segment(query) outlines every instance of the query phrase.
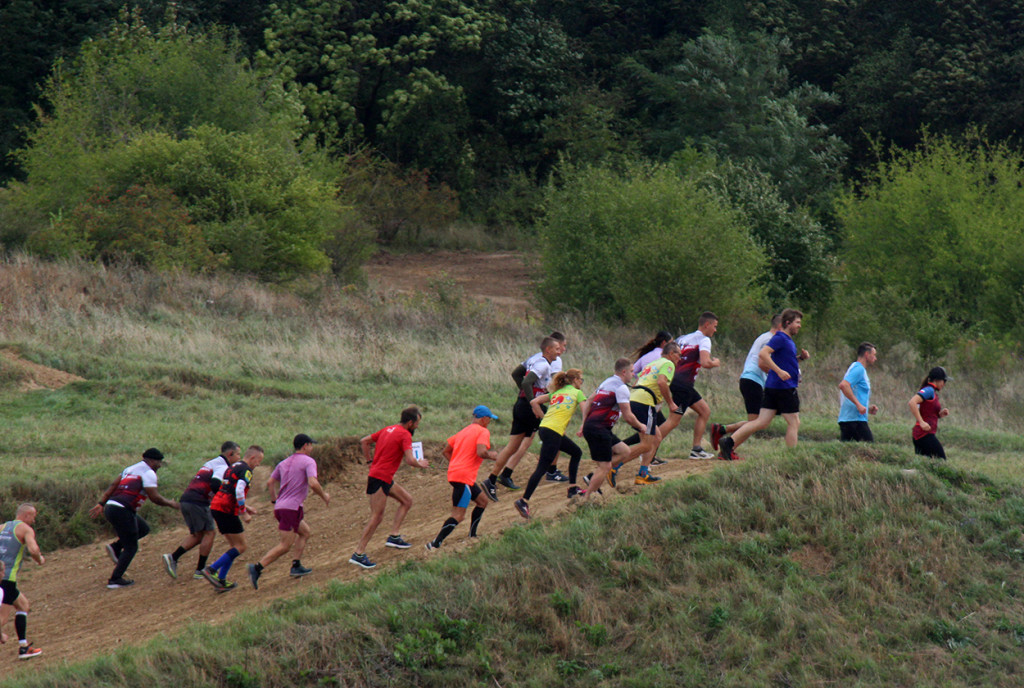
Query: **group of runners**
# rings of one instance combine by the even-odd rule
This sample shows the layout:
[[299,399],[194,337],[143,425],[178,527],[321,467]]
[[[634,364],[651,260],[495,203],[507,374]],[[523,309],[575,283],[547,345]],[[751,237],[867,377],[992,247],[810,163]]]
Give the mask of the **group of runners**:
[[[531,517],[530,500],[542,481],[564,484],[569,498],[586,503],[607,482],[616,487],[621,467],[639,457],[636,485],[657,483],[651,467],[665,462],[657,457],[658,449],[689,408],[695,415],[690,459],[739,460],[735,449],[780,414],[786,422],[785,442],[790,448],[798,444],[800,363],[810,356],[793,341],[802,326],[802,312],[789,308],[772,318],[770,329],[755,339],[745,360],[739,383],[748,418],[730,424],[710,423],[711,409],[694,387],[700,369],[719,367],[720,360],[711,356],[711,341],[719,322],[711,311],[700,314],[697,330],[675,339],[663,330],[628,357],[617,360],[611,373],[589,397],[581,391],[584,379],[581,369],[563,369],[561,356],[567,351],[566,337],[557,331],[544,338],[536,352],[511,371],[516,389],[508,444],[499,452],[492,450],[489,425],[499,417],[483,404],[473,408],[471,422],[446,440],[443,450],[452,497],[452,510],[425,549],[435,551],[464,519],[471,504],[469,536],[475,538],[487,504],[499,501],[497,487],[519,491],[512,474],[537,434],[541,442],[538,461],[514,507],[525,519]],[[227,441],[218,456],[200,466],[177,501],[159,494],[156,473],[164,464],[164,453],[152,447],[110,484],[90,511],[92,517],[105,516],[118,538],[103,546],[114,565],[106,587],[116,589],[134,585],[125,575],[150,527],[137,511],[147,499],[157,505],[180,510],[189,533],[174,551],[161,556],[167,575],[177,579],[180,558],[198,546],[193,578],[206,580],[219,593],[238,587],[227,578],[235,560],[247,550],[245,527],[255,512],[247,499],[254,471],[264,460],[264,449]],[[365,551],[384,518],[388,497],[399,502],[384,546],[401,549],[412,547],[399,530],[412,505],[412,495],[393,479],[402,463],[427,469],[430,461],[414,452],[412,438],[423,416],[415,405],[401,411],[399,422],[361,438],[360,447],[369,465],[366,491],[371,515],[348,562],[369,570],[376,566]],[[317,462],[309,455],[315,442],[305,433],[293,437],[294,452],[275,467],[266,483],[281,540],[246,570],[254,590],[267,567],[289,552],[293,555],[289,576],[299,578],[313,572],[300,561],[311,532],[302,508],[310,490],[330,504],[330,498],[317,479]],[[9,640],[3,629],[13,609],[19,659],[37,657],[42,651],[27,640],[28,599],[17,587],[17,576],[26,555],[41,566],[45,560],[34,537],[35,507],[26,503],[0,529],[0,643]],[[879,409],[870,402],[871,387],[867,370],[877,359],[876,346],[863,342],[839,386],[841,402],[838,420],[842,441],[874,441],[867,419]],[[912,434],[916,454],[945,459],[945,451],[935,435],[939,419],[949,414],[938,399],[949,377],[943,367],[932,368],[908,404],[915,421]],[[581,448],[565,433],[577,408],[584,419],[576,436],[584,438],[596,468],[580,480]],[[222,534],[228,548],[210,564],[216,530]],[[613,432],[620,420],[636,432],[622,441]],[[484,460],[495,462],[487,478],[477,481]],[[556,467],[559,454],[568,456],[567,476]],[[707,429],[714,454],[701,446]]]

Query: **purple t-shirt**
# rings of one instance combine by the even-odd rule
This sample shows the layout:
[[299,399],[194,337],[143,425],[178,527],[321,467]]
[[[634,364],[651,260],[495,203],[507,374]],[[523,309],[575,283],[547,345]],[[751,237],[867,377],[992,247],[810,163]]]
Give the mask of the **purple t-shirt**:
[[274,506],[275,510],[285,509],[298,510],[303,504],[309,490],[308,479],[317,476],[317,465],[313,458],[305,454],[297,453],[290,456],[278,464],[271,473],[271,478],[281,482],[276,502]]

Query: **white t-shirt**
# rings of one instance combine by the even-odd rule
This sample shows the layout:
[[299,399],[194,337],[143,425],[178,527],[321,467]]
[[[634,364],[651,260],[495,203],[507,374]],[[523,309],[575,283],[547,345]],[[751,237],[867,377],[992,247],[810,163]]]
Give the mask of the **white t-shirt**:
[[639,375],[645,366],[655,360],[661,357],[663,351],[663,347],[656,347],[649,352],[643,355],[634,363],[633,368],[634,375]]
[[533,386],[533,398],[547,394],[550,383],[554,373],[552,369],[553,364],[544,357],[542,352],[538,352],[525,361],[524,365],[527,375],[532,372],[537,375],[537,380]]

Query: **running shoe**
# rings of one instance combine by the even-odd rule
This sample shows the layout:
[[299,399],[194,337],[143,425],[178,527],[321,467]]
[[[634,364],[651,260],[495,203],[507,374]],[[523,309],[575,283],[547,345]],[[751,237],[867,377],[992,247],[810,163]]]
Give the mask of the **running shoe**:
[[196,570],[193,575],[193,579],[198,580],[205,580],[205,576],[204,576],[202,571],[200,570]]
[[308,575],[313,571],[311,568],[302,566],[301,563],[297,565],[293,565],[290,570],[289,575],[294,578],[299,578]]
[[411,544],[403,539],[400,535],[389,535],[386,541],[386,547],[402,549],[407,549],[411,547]]
[[219,589],[221,586],[221,580],[214,569],[208,566],[201,570],[202,575],[215,589]]
[[[248,564],[248,573],[250,581],[254,589],[258,590],[258,581],[261,574],[261,570],[257,568],[256,564]],[[205,576],[205,568],[204,570],[204,578]]]
[[657,457],[654,457],[651,462],[651,466],[656,466],[663,465],[667,463],[667,461]]
[[134,580],[122,577],[115,579],[111,579],[108,581],[107,588],[110,589],[115,589],[128,587],[134,585]]
[[513,503],[516,509],[522,517],[526,519],[530,519],[530,512],[528,504],[525,499],[518,499]]
[[696,460],[708,460],[716,458],[713,454],[707,452],[701,447],[697,447],[692,449],[689,455],[689,459]]
[[18,660],[27,660],[42,654],[42,650],[33,646],[30,642],[26,645],[20,645],[18,653]]
[[222,593],[231,590],[235,589],[237,587],[237,583],[228,581],[225,579],[220,579],[220,585],[215,592]]
[[349,560],[349,563],[359,566],[365,569],[371,569],[376,567],[375,563],[371,561],[365,553],[361,554],[353,553]]
[[[586,486],[589,488],[592,479],[593,473],[588,473],[583,480]],[[603,493],[599,488],[596,493],[603,496]]]
[[177,579],[177,570],[176,572],[177,562],[173,558],[171,554],[163,554],[162,559],[165,569],[169,576],[173,579]]
[[107,544],[104,549],[107,554],[116,566],[118,562],[118,554],[114,548],[113,544]]
[[719,453],[718,458],[724,460],[732,460],[734,445],[734,440],[730,437],[724,437],[720,440],[719,447]]
[[570,486],[567,491],[567,498],[571,499],[574,497],[582,497],[586,495],[586,490],[582,489],[577,486]]
[[721,460],[732,461],[741,461],[744,459],[733,451],[731,451],[728,456],[721,455],[714,457]]
[[511,491],[518,490],[522,488],[513,482],[511,476],[499,476],[498,483],[502,485]]
[[435,544],[433,541],[429,541],[425,544],[425,548],[428,552],[435,550],[439,548],[439,545]]
[[607,479],[610,485],[614,488],[617,486],[617,475],[619,468],[613,466],[608,472]]
[[726,434],[725,427],[721,424],[717,423],[712,423],[710,431],[711,444],[714,450],[718,451],[721,438]]
[[569,478],[560,471],[556,469],[555,471],[548,472],[545,476],[545,480],[549,482],[568,482]]
[[642,475],[638,474],[635,479],[635,484],[640,485],[653,484],[661,480],[661,478],[654,476],[649,473]]
[[483,488],[487,496],[490,500],[494,502],[499,502],[498,498],[495,484],[489,479],[491,478],[486,478],[482,483]]

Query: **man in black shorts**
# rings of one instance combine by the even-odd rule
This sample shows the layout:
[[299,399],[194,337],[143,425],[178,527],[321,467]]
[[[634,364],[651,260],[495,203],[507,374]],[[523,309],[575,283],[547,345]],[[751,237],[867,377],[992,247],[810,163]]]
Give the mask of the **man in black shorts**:
[[211,501],[211,513],[218,529],[232,547],[210,566],[203,569],[203,575],[219,593],[236,588],[236,583],[227,581],[227,575],[235,559],[246,551],[247,545],[243,523],[248,523],[256,512],[246,501],[253,474],[253,470],[261,464],[264,457],[264,450],[256,444],[248,448],[242,460],[232,465],[224,474],[221,486]]
[[776,414],[781,414],[787,424],[785,441],[788,447],[795,447],[798,441],[799,419],[799,397],[797,389],[800,381],[799,361],[807,357],[806,351],[797,348],[793,339],[802,327],[802,313],[795,309],[785,309],[781,315],[781,328],[758,353],[760,366],[769,370],[766,380],[764,400],[757,419],[746,423],[731,436],[722,438],[720,442],[720,458],[727,460],[737,460],[735,448],[757,431],[768,427]]
[[509,442],[498,455],[494,468],[488,478],[483,481],[482,485],[487,497],[493,501],[498,501],[496,487],[500,477],[511,478],[512,468],[506,468],[506,464],[517,452],[524,441],[531,441],[540,423],[530,404],[534,398],[547,394],[549,385],[553,375],[552,366],[562,351],[562,344],[556,339],[549,336],[542,340],[540,346],[540,355],[533,355],[527,362],[527,371],[520,385],[519,394],[512,411],[513,416]]
[[597,470],[588,477],[585,500],[589,500],[592,494],[598,493],[611,468],[613,460],[623,462],[629,458],[630,447],[617,438],[611,430],[620,417],[641,434],[647,435],[647,428],[633,414],[630,403],[630,384],[633,380],[633,366],[629,358],[620,358],[615,362],[614,375],[606,379],[583,405],[582,412],[584,423],[579,433],[587,442],[593,459],[598,465]]

